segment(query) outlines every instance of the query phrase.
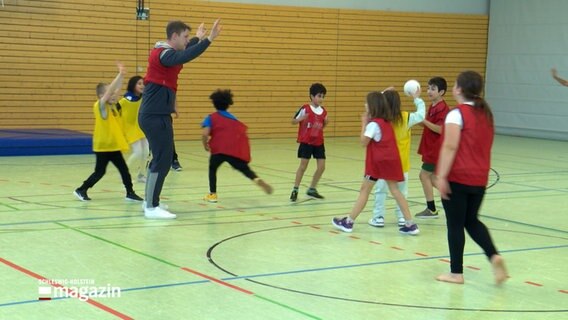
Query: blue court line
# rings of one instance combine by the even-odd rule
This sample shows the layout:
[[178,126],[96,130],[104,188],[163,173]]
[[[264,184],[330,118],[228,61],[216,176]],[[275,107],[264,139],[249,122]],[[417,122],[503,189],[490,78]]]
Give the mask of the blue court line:
[[[388,264],[410,262],[431,260],[449,258],[446,254],[445,256],[433,256],[417,258],[373,262],[340,266],[326,267],[279,272],[253,275],[247,275],[224,278],[221,280],[227,281],[240,279],[264,277],[276,276],[311,272],[335,270],[350,268],[363,267]],[[529,251],[556,249],[568,248],[568,245],[560,245],[558,246],[541,247],[520,249],[502,250],[498,251],[501,253],[524,252]],[[484,255],[484,253],[467,253],[463,256],[475,256]]]
[[479,215],[484,218],[492,219],[504,222],[525,226],[541,229],[551,231],[562,233],[568,233],[568,231],[564,230],[556,229],[548,227],[532,224],[522,222],[493,216],[483,215]]
[[[335,270],[390,264],[431,260],[449,258],[449,256],[435,256],[414,258],[373,262],[358,264],[347,265],[306,269],[269,273],[258,274],[237,276],[233,276],[224,278],[219,278],[223,281],[232,281],[237,280],[258,278],[271,277],[286,275]],[[121,289],[121,293],[126,292],[148,290],[180,286],[201,284],[213,282],[205,279],[206,280],[200,280],[156,285]],[[499,253],[505,253],[522,252],[543,250],[567,248],[568,245],[560,245],[556,246],[540,247],[517,249],[503,250]],[[9,302],[0,304],[0,307],[4,307],[23,304],[42,302],[47,302],[43,300],[25,300],[21,301]],[[484,253],[467,253],[463,256],[475,256],[484,255]],[[55,298],[51,300],[69,299],[67,298]]]

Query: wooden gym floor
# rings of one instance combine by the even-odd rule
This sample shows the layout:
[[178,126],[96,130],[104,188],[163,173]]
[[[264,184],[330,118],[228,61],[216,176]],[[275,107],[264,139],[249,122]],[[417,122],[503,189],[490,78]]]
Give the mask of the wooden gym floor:
[[[394,200],[388,198],[385,228],[367,226],[374,197],[356,222],[353,234],[338,233],[330,224],[331,217],[347,213],[356,199],[362,176],[364,151],[355,138],[326,139],[327,167],[318,189],[327,199],[305,201],[305,192],[315,166],[312,160],[304,178],[299,204],[291,204],[288,200],[298,163],[294,139],[252,140],[253,159],[250,167],[276,189],[270,197],[226,164],[219,171],[218,204],[205,203],[202,199],[208,190],[207,169],[208,155],[197,142],[178,141],[176,145],[184,171],[169,173],[163,193],[163,200],[179,218],[172,221],[150,221],[143,218],[140,203],[126,203],[118,172],[110,165],[105,177],[89,192],[92,202],[80,202],[71,193],[93,171],[94,155],[17,157],[0,157],[0,319],[424,319],[568,319],[568,155],[565,142],[498,136],[493,149],[492,176],[481,214],[507,264],[511,277],[502,287],[494,286],[490,266],[480,249],[468,237],[465,252],[465,286],[436,282],[434,276],[449,269],[444,216],[434,220],[418,220],[421,232],[417,237],[399,235],[393,212]],[[413,214],[424,209],[424,199],[418,177],[420,160],[414,152],[418,143],[414,140],[408,199]],[[85,289],[82,296],[65,298],[63,288],[79,291]],[[135,190],[143,196],[143,184],[135,183]],[[93,296],[85,301],[86,290],[95,290]],[[112,289],[106,296],[100,289]]]

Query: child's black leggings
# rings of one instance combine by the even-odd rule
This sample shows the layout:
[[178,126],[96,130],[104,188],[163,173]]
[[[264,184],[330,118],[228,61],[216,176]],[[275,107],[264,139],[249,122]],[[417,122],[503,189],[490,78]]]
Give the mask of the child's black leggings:
[[478,218],[478,214],[485,192],[485,187],[471,186],[450,182],[450,186],[451,192],[449,200],[442,199],[443,206],[445,211],[447,224],[447,233],[451,262],[451,273],[463,274],[463,256],[465,241],[464,227],[470,236],[484,251],[486,256],[490,258],[497,252],[487,228]]
[[223,162],[227,162],[235,169],[239,171],[247,177],[252,180],[258,177],[250,168],[247,162],[244,161],[235,157],[230,156],[222,154],[211,154],[209,162],[209,177],[210,193],[217,193],[217,171]]
[[114,151],[112,152],[95,152],[96,158],[95,170],[84,182],[78,189],[85,190],[92,187],[105,175],[108,164],[110,161],[117,168],[121,176],[122,181],[128,193],[133,190],[133,186],[130,174],[126,163],[121,152],[119,151]]

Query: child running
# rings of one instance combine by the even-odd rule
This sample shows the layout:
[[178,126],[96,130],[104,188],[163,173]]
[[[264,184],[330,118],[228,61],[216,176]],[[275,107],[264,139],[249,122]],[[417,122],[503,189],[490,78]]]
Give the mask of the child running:
[[217,192],[217,171],[221,164],[227,162],[234,168],[253,181],[268,194],[273,193],[273,188],[257,176],[250,168],[248,164],[251,161],[249,140],[246,132],[247,128],[244,124],[237,120],[235,116],[226,110],[233,104],[233,96],[230,90],[223,90],[219,89],[210,95],[213,105],[217,111],[207,116],[202,123],[203,130],[202,135],[202,142],[205,150],[211,153],[209,164],[209,180],[210,192],[205,196],[204,200],[214,203],[218,201]]

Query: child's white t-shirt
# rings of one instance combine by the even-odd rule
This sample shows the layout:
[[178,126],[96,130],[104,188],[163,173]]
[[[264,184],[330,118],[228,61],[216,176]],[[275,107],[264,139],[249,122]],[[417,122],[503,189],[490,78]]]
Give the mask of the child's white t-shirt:
[[[455,108],[448,113],[445,120],[445,124],[457,124],[462,130],[463,128],[463,118],[459,109]],[[465,102],[462,104],[466,104],[472,106],[474,105],[474,102]]]
[[[324,110],[321,106],[313,107],[315,106],[310,105],[311,110],[317,115],[319,115],[323,114]],[[304,116],[305,114],[305,109],[303,108],[301,108],[295,117],[296,119]]]
[[379,126],[376,122],[372,121],[366,125],[364,135],[365,136],[377,142],[381,141],[382,135],[382,134],[381,130]]

